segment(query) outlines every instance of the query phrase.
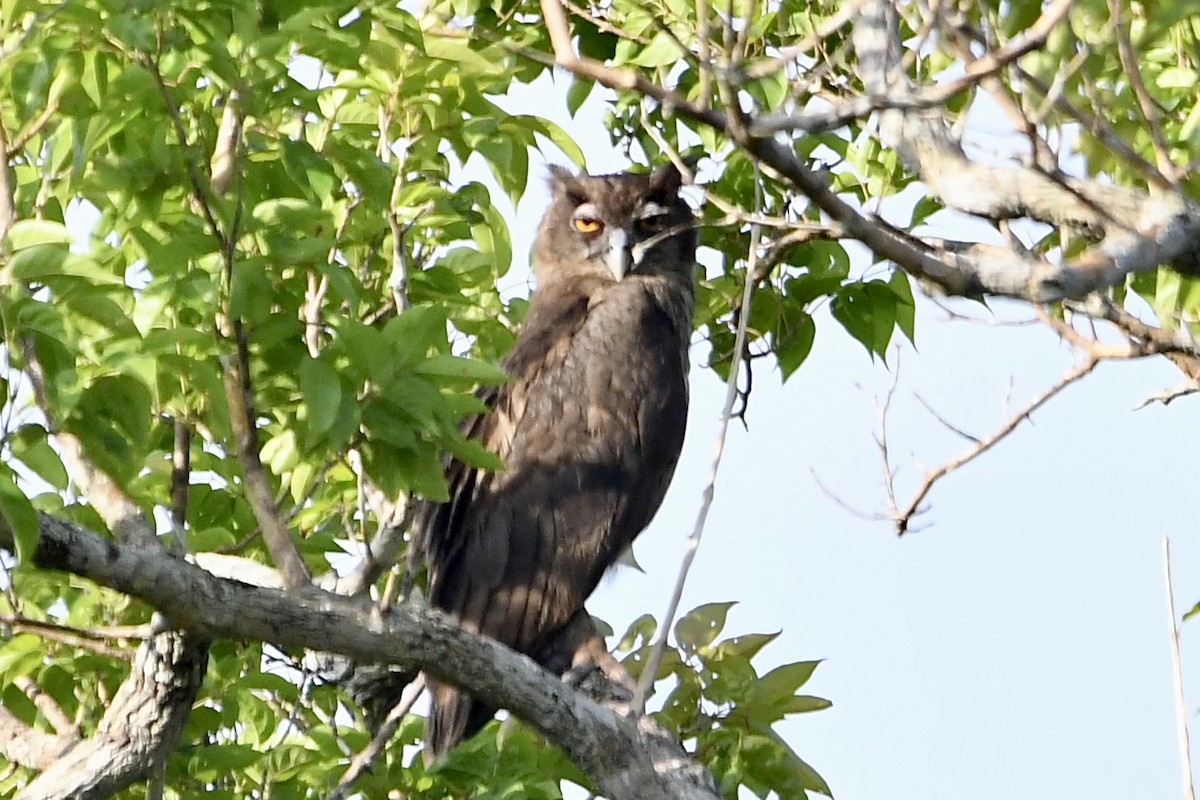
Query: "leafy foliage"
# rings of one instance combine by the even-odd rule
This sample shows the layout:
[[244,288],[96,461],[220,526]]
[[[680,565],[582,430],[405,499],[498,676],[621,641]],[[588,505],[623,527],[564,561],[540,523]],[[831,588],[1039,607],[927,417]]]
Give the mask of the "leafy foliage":
[[[38,510],[104,529],[94,507],[76,493],[55,434],[73,434],[86,457],[141,506],[184,533],[189,548],[269,561],[250,502],[226,381],[238,369],[248,385],[258,452],[280,512],[310,569],[321,574],[375,531],[367,490],[444,498],[443,453],[492,469],[502,465],[459,431],[461,419],[481,409],[473,390],[504,380],[495,363],[510,345],[525,302],[503,300],[495,287],[520,255],[486,185],[464,178],[464,165],[485,165],[508,200],[519,201],[531,178],[530,151],[552,145],[581,167],[584,153],[565,131],[541,116],[506,112],[499,101],[515,84],[547,83],[552,50],[536,4],[517,0],[435,0],[420,8],[393,2],[230,0],[218,3],[10,0],[0,6],[0,152],[7,155],[0,246],[0,513],[16,533],[16,556],[0,607],[12,634],[0,646],[0,702],[23,722],[44,729],[48,722],[14,681],[30,679],[88,734],[126,674],[127,626],[145,624],[150,610],[119,595],[31,567]],[[698,211],[706,271],[699,283],[697,321],[715,371],[729,375],[743,287],[756,284],[746,323],[753,358],[768,355],[784,380],[799,370],[816,343],[820,307],[873,358],[884,359],[896,333],[915,337],[913,292],[906,274],[873,265],[857,273],[836,231],[793,185],[761,170],[736,142],[634,92],[604,93],[610,141],[642,165],[675,156],[699,165],[707,198]],[[569,18],[580,54],[632,69],[700,104],[715,101],[696,52],[721,48],[748,79],[738,103],[747,116],[763,119],[863,94],[846,29],[826,26],[843,5],[829,0],[756,4],[617,0]],[[368,740],[335,687],[315,684],[289,656],[255,645],[219,641],[213,649],[205,685],[166,775],[167,796],[320,797]],[[1088,173],[1140,185],[1155,149],[1186,163],[1197,142],[1194,8],[1181,2],[1127,21],[1151,104],[1164,113],[1154,142],[1120,59],[1109,3],[1084,0],[1045,45],[1022,59],[1025,110],[1052,123],[1103,107],[1104,119],[1071,128]],[[800,661],[763,672],[755,660],[774,633],[720,638],[730,604],[709,604],[681,618],[657,678],[668,688],[659,714],[715,772],[727,796],[830,794],[823,780],[774,731],[777,721],[829,705],[801,692],[817,663]],[[411,756],[421,725],[410,718],[382,763],[358,784],[364,795],[560,797],[563,783],[588,783],[562,756],[522,729],[493,726],[432,772]],[[829,187],[850,204],[919,226],[938,216],[937,200],[883,202],[916,186],[916,177],[861,118],[804,136],[775,138],[827,177]],[[1197,281],[1162,269],[1116,291],[1141,295],[1166,326],[1196,324],[1200,310]],[[985,30],[993,47],[1025,34],[1044,4],[1025,1],[964,6],[958,31]],[[962,66],[952,42],[911,49],[906,64],[913,76],[940,78]],[[643,616],[619,644],[635,673],[645,660],[657,623]],[[556,95],[573,115],[598,89],[574,78]],[[821,47],[788,64],[778,59],[785,47],[821,31]],[[969,87],[947,99],[943,114],[960,121],[974,98]],[[179,500],[178,442],[190,458],[186,503]],[[1033,246],[1042,251],[1079,246],[1054,231]],[[0,776],[6,794],[30,776],[19,767]],[[97,639],[70,635],[70,630],[109,630]]]

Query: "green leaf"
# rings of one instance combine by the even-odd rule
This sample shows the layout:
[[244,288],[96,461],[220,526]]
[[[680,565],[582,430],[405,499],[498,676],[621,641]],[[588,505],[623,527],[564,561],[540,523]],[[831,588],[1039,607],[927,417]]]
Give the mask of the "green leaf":
[[72,254],[64,244],[34,244],[16,253],[9,261],[8,267],[15,278],[27,281],[42,282],[49,278],[63,277],[82,278],[87,279],[98,285],[123,285],[123,279],[101,270],[91,258]]
[[486,385],[496,385],[507,382],[509,378],[508,374],[497,365],[480,360],[449,355],[437,355],[416,365],[413,371],[417,374],[436,377],[465,379]]
[[64,244],[69,245],[72,241],[71,234],[63,223],[51,220],[37,219],[23,219],[15,222],[10,229],[8,236],[8,243],[11,250],[15,252],[37,245],[52,244]]
[[42,666],[45,656],[45,647],[40,637],[26,632],[12,637],[0,648],[0,680],[0,685],[10,685],[15,679],[27,676]]
[[13,531],[17,557],[20,562],[28,564],[32,562],[38,538],[39,524],[37,515],[30,501],[16,484],[14,475],[7,465],[0,464],[0,513]]
[[454,431],[454,435],[443,440],[444,449],[454,457],[465,464],[487,470],[496,471],[504,470],[504,463],[496,454],[489,450],[477,441],[466,438]]
[[415,305],[389,321],[382,332],[388,357],[398,367],[409,368],[424,360],[432,349],[442,349],[447,345],[446,326],[447,322],[446,309],[431,305]]
[[638,646],[639,640],[643,647],[652,641],[657,631],[657,622],[651,614],[645,613],[633,621],[625,632],[617,645],[618,651],[627,652]]
[[1165,89],[1194,89],[1197,83],[1198,76],[1196,71],[1190,68],[1177,66],[1165,69],[1159,74],[1155,82],[1158,87]]
[[805,361],[812,349],[815,340],[816,328],[815,322],[809,314],[792,304],[784,303],[781,329],[775,334],[775,352],[778,359],[783,380],[787,380]]
[[306,419],[309,435],[315,439],[325,433],[331,428],[338,417],[342,394],[341,381],[336,371],[323,359],[306,358],[301,363],[299,370],[299,384],[306,411]]
[[758,689],[766,700],[772,703],[791,698],[797,690],[809,680],[817,667],[821,662],[817,660],[798,662],[782,665],[772,670],[762,677]]
[[281,475],[291,469],[299,462],[300,454],[297,446],[295,432],[291,430],[285,430],[266,441],[260,453],[260,460],[276,475]]
[[14,456],[49,484],[59,490],[65,490],[70,483],[65,467],[57,453],[49,444],[47,431],[39,424],[27,424],[20,427],[10,440]]
[[443,472],[442,462],[436,450],[429,448],[421,448],[415,451],[411,450],[397,451],[395,461],[401,481],[409,488],[424,497],[435,502],[447,502],[450,498],[447,482]]
[[635,66],[650,67],[659,67],[673,64],[681,60],[684,55],[677,40],[668,33],[660,31],[649,44],[638,52],[628,63]]
[[566,93],[566,102],[568,110],[571,116],[574,117],[592,92],[595,86],[594,82],[573,77]]
[[723,629],[728,612],[737,603],[733,602],[715,602],[702,605],[689,612],[676,623],[674,630],[675,637],[680,646],[687,650],[694,651],[713,642]]
[[895,315],[896,325],[911,343],[915,344],[915,302],[908,276],[902,270],[896,269],[888,280],[888,285],[892,290],[898,301],[895,307]]
[[1198,602],[1188,611],[1183,615],[1182,619],[1186,621],[1190,619],[1200,613],[1200,602]]

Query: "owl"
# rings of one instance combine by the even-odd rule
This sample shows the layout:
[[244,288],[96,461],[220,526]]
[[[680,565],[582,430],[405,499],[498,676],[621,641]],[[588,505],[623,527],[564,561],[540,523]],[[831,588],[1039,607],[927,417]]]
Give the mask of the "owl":
[[[598,641],[583,605],[602,577],[656,514],[673,474],[683,442],[688,401],[688,349],[693,315],[696,238],[691,209],[680,197],[680,172],[668,165],[648,174],[578,175],[552,167],[552,200],[538,230],[531,256],[537,287],[504,367],[512,379],[486,397],[488,411],[469,422],[468,433],[504,460],[503,471],[483,471],[455,461],[449,464],[450,502],[424,504],[416,514],[414,552],[426,560],[429,604],[453,615],[464,628],[497,640],[560,673],[577,661],[582,640]],[[486,724],[495,712],[454,686],[431,680],[431,709],[426,732],[426,758],[435,759]]]

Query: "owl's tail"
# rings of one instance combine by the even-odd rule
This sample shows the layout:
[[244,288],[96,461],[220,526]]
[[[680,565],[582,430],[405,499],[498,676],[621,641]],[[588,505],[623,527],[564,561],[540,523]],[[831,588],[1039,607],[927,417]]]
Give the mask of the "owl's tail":
[[428,684],[431,700],[431,709],[426,722],[424,759],[427,766],[439,760],[458,744],[476,733],[493,718],[495,711],[474,700],[466,693],[451,685],[429,679]]

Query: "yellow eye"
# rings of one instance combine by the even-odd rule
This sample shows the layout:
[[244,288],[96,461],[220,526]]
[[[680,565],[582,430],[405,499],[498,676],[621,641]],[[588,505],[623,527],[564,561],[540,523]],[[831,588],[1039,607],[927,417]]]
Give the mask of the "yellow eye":
[[603,226],[601,222],[593,218],[585,217],[577,217],[572,220],[574,228],[578,231],[585,234],[593,234],[599,232]]

